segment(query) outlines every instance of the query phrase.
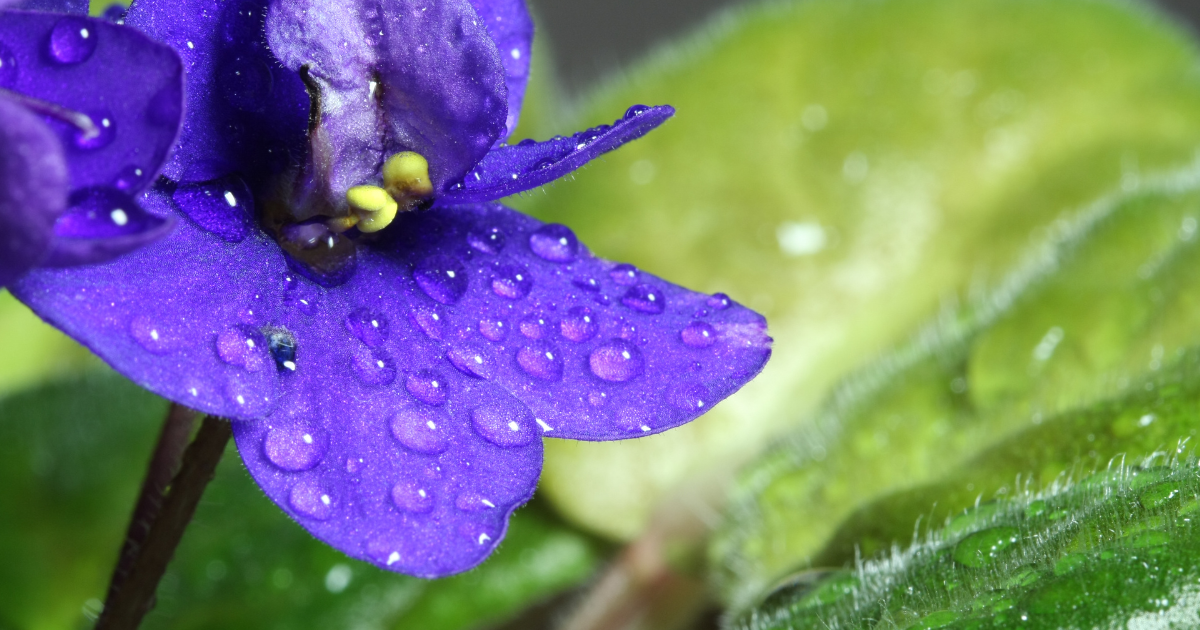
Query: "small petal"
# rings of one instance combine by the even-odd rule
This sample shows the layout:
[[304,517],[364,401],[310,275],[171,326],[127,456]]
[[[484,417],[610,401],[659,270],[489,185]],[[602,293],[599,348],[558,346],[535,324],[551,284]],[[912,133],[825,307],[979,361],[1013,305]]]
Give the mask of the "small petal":
[[15,4],[15,8],[19,8],[23,10],[64,14],[87,15],[89,10],[89,0],[17,0],[13,2],[0,1],[0,7],[6,4]]
[[66,205],[67,177],[66,167],[58,137],[38,117],[21,106],[0,96],[0,287],[5,286],[43,259],[51,241],[54,222]]
[[474,203],[495,200],[547,184],[581,167],[594,158],[639,138],[660,125],[673,115],[674,109],[669,106],[645,107],[636,105],[611,126],[606,125],[575,134],[569,137],[559,137],[543,142],[526,142],[498,147],[492,151],[459,183],[451,187],[441,198],[441,204]]
[[517,126],[529,76],[534,26],[524,0],[471,0],[471,4],[485,25],[498,51],[505,70],[508,98],[506,132],[500,140],[506,139],[513,133]]

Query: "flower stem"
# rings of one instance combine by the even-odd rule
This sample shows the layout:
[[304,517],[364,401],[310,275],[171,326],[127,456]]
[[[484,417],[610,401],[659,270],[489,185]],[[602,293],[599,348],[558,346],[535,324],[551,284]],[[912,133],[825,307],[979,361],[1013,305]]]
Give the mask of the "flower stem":
[[[206,417],[194,439],[183,454],[178,473],[171,479],[169,491],[162,497],[161,482],[164,470],[173,470],[178,457],[172,458],[181,429],[173,423],[172,416],[181,415],[184,419],[175,421],[186,427],[185,436],[190,433],[191,417],[173,407],[166,422],[143,489],[143,495],[139,500],[104,609],[94,630],[134,630],[152,607],[157,586],[194,513],[205,488],[211,480],[232,433],[230,422],[219,418]],[[152,507],[161,501],[161,508]]]

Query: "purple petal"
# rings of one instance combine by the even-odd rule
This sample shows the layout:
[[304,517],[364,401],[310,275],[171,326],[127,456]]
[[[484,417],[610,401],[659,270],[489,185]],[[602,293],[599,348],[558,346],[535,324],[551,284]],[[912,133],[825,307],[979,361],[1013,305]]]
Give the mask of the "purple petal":
[[534,32],[534,23],[526,7],[525,0],[471,0],[471,4],[487,28],[488,32],[495,44],[505,69],[506,83],[508,89],[506,132],[500,140],[507,139],[517,127],[528,80]]
[[5,286],[42,260],[49,246],[54,222],[66,205],[67,171],[58,137],[33,114],[20,105],[0,96],[0,287]]
[[[12,292],[44,318],[93,350],[118,370],[154,392],[210,414],[258,422],[237,427],[239,444],[255,477],[292,515],[311,509],[318,517],[298,519],[306,528],[350,554],[386,567],[393,551],[401,555],[390,567],[429,577],[472,567],[500,537],[507,513],[527,498],[538,468],[537,439],[525,446],[526,432],[536,425],[539,435],[595,440],[641,436],[688,422],[740,387],[762,368],[771,350],[762,317],[724,298],[693,293],[630,267],[596,259],[564,226],[544,225],[502,205],[453,207],[403,214],[382,241],[360,248],[357,273],[338,288],[325,289],[292,273],[274,241],[257,230],[235,243],[183,220],[168,237],[103,266],[32,271],[15,284]],[[425,479],[435,453],[437,462],[458,462],[433,489],[440,496],[427,514],[442,515],[440,530],[413,511],[393,514],[383,490]],[[440,438],[395,428],[395,417],[413,408],[443,415],[448,431],[443,452]],[[285,432],[291,449],[272,465],[266,445],[271,427]],[[326,515],[311,499],[329,493],[331,505],[355,507]],[[480,504],[458,498],[470,490],[497,506],[473,513]],[[175,203],[153,193],[147,203],[158,213]],[[485,400],[505,407],[475,416]],[[511,419],[520,436],[503,433]],[[402,488],[399,504],[416,498]],[[354,468],[358,452],[368,469]]]
[[515,145],[505,145],[492,150],[463,180],[451,187],[441,198],[442,204],[475,203],[495,200],[547,184],[581,167],[593,159],[641,137],[663,123],[675,113],[670,106],[647,107],[638,105],[630,108],[624,116],[612,125],[604,125],[566,137],[559,137],[543,142],[524,141]]
[[24,10],[86,16],[89,11],[89,0],[29,0],[10,2],[0,0],[0,6],[7,4],[15,4],[17,8]]
[[88,116],[95,127],[93,135],[53,117],[49,123],[59,134],[65,147],[72,188],[115,187],[134,195],[155,179],[177,136],[182,114],[182,65],[176,53],[133,29],[92,18],[11,11],[0,16],[0,50],[6,47],[15,63],[14,73],[5,80],[0,74],[0,85],[28,98]]
[[389,0],[331,3],[324,0],[290,0],[272,2],[266,29],[271,48],[284,65],[297,71],[306,66],[319,91],[321,117],[309,160],[319,182],[328,187],[331,199],[343,199],[345,190],[356,185],[379,182],[379,166],[389,155],[406,150],[422,154],[429,160],[431,181],[438,187],[465,174],[487,151],[505,129],[506,101],[505,73],[495,45],[467,0]]
[[215,179],[237,171],[251,181],[262,181],[302,158],[305,151],[310,100],[298,74],[279,65],[262,37],[267,0],[136,0],[124,21],[171,47],[180,55],[186,67],[187,112],[178,145],[163,173],[177,181],[199,182]]

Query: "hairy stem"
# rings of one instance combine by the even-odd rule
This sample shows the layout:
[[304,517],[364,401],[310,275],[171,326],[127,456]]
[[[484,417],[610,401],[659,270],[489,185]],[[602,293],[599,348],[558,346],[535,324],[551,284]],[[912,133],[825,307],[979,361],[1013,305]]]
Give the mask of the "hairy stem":
[[[161,508],[146,532],[143,542],[138,546],[122,583],[113,585],[95,630],[132,630],[137,628],[145,614],[152,608],[156,589],[194,513],[205,488],[211,480],[232,433],[230,422],[210,416],[205,418],[195,438],[184,453],[178,472],[171,481],[169,491],[162,500]],[[164,426],[164,435],[169,431]]]

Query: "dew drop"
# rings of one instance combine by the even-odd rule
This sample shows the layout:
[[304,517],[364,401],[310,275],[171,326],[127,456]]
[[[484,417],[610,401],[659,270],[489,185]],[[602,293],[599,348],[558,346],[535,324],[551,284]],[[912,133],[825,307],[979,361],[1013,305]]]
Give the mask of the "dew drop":
[[467,376],[482,379],[490,379],[492,375],[489,363],[481,352],[466,346],[453,348],[447,352],[447,359],[454,367]]
[[237,56],[223,63],[217,70],[216,79],[220,88],[219,92],[229,104],[238,109],[251,112],[262,112],[270,102],[270,97],[273,90],[273,80],[270,68],[256,58],[245,56]]
[[434,503],[432,491],[412,481],[401,481],[393,486],[391,493],[392,502],[400,511],[416,514],[424,514],[432,510]]
[[724,293],[715,293],[706,300],[707,305],[715,310],[723,310],[729,307],[733,301]]
[[716,341],[716,331],[710,324],[700,321],[693,321],[682,329],[680,333],[680,338],[687,346],[695,348],[705,348],[710,346]]
[[644,361],[641,351],[633,344],[622,339],[613,339],[595,348],[589,355],[589,368],[594,375],[604,380],[612,382],[626,382],[642,374],[644,367]]
[[489,254],[498,254],[503,248],[506,243],[506,238],[504,232],[498,227],[493,227],[481,230],[474,230],[468,233],[467,238],[468,244],[473,248],[481,252]]
[[296,472],[308,470],[318,465],[325,456],[328,442],[324,432],[302,426],[295,427],[281,427],[270,429],[263,443],[264,456],[275,466],[286,471]]
[[414,280],[426,295],[437,302],[448,305],[456,303],[464,294],[468,287],[468,276],[465,269],[457,259],[444,255],[435,255],[427,258],[417,264],[413,271]]
[[164,354],[172,350],[172,344],[169,342],[167,332],[147,316],[143,315],[134,318],[130,323],[129,329],[131,335],[139,345],[152,354]]
[[255,211],[253,197],[247,185],[241,177],[232,175],[201,183],[181,184],[172,195],[173,200],[182,213],[203,229],[227,242],[236,243],[245,239],[254,230],[253,219]]
[[518,328],[524,337],[531,339],[542,339],[547,337],[553,332],[553,325],[549,319],[544,315],[539,313],[534,313],[526,316],[519,321]]
[[572,280],[572,284],[577,287],[590,292],[598,292],[601,288],[599,283],[596,279],[589,277],[579,277]]
[[357,246],[354,241],[343,234],[334,234],[324,223],[317,222],[284,225],[278,235],[278,241],[287,258],[289,266],[310,280],[326,288],[337,286],[347,281],[353,276],[357,266]]
[[392,434],[399,443],[413,452],[429,455],[440,454],[448,448],[448,439],[445,433],[451,419],[443,410],[412,404],[397,412],[392,418],[390,425]]
[[460,494],[456,499],[455,504],[459,510],[469,512],[476,512],[490,510],[496,508],[496,504],[486,497],[477,493],[468,492]]
[[352,353],[351,363],[356,374],[362,383],[376,387],[388,385],[394,381],[396,374],[395,366],[389,355],[380,349],[356,348]]
[[532,233],[529,238],[530,247],[534,254],[547,261],[559,263],[567,263],[573,261],[578,256],[579,243],[574,233],[564,225],[558,224],[546,224]]
[[97,47],[97,31],[88,19],[73,16],[60,19],[51,30],[48,42],[50,57],[61,64],[68,65],[82,63],[91,57]]
[[1020,541],[1020,531],[1013,527],[1000,526],[986,529],[972,533],[961,540],[954,546],[953,559],[960,564],[969,567],[977,568],[989,565],[1002,555],[1004,550]]
[[621,299],[622,304],[636,311],[649,314],[660,314],[665,310],[666,304],[665,298],[659,290],[646,284],[639,284],[630,288]]
[[0,88],[10,89],[14,86],[19,76],[19,68],[17,64],[16,57],[8,46],[0,42]]
[[266,349],[264,340],[259,334],[249,331],[234,328],[225,330],[217,335],[215,345],[218,356],[225,363],[250,371],[256,371],[262,368],[265,363],[264,353]]
[[414,325],[431,338],[437,340],[442,340],[445,336],[449,323],[447,317],[436,308],[419,305],[414,307],[410,314],[410,318]]
[[117,126],[115,118],[107,111],[89,113],[89,117],[93,123],[95,132],[90,134],[82,130],[77,129],[73,131],[73,143],[76,148],[83,150],[97,150],[109,146],[117,136]]
[[549,381],[556,381],[561,380],[563,372],[563,360],[556,348],[545,342],[535,342],[530,345],[524,346],[518,351],[516,356],[518,365],[529,375],[536,378]]
[[431,370],[421,370],[408,376],[405,381],[405,388],[413,397],[422,402],[431,405],[442,405],[446,400],[447,395],[445,378]]
[[74,191],[69,198],[67,211],[57,219],[54,235],[69,238],[92,239],[105,239],[131,235],[146,231],[161,220],[146,214],[130,196],[114,188],[104,187],[93,187]]
[[637,268],[629,264],[620,264],[610,270],[609,275],[616,284],[624,286],[631,286],[637,283],[639,274]]
[[272,327],[264,331],[267,341],[268,350],[276,364],[278,371],[285,373],[290,373],[296,371],[296,351],[297,345],[294,335],[288,330],[276,327]]
[[374,348],[382,346],[388,338],[389,329],[388,320],[384,315],[362,307],[351,312],[346,318],[345,323],[347,330],[367,347]]
[[626,120],[631,120],[641,115],[651,108],[645,105],[637,104],[639,105],[634,105],[628,108],[623,117]]
[[478,326],[478,330],[483,337],[493,342],[500,342],[506,337],[507,331],[504,321],[498,318],[487,318],[479,321]]
[[684,411],[694,412],[699,411],[706,411],[709,405],[709,399],[707,389],[704,385],[697,383],[682,383],[669,390],[668,400],[672,406]]
[[145,186],[148,179],[149,173],[140,167],[133,165],[129,165],[120,170],[113,183],[114,187],[123,192],[131,194],[135,191],[139,190]]
[[332,516],[335,509],[335,502],[332,494],[325,490],[321,485],[310,480],[303,480],[293,486],[289,494],[289,504],[299,515],[315,520],[325,521]]
[[477,434],[492,444],[505,448],[511,448],[525,446],[537,439],[536,422],[530,410],[519,402],[509,397],[496,397],[496,398],[473,410],[471,414],[473,427]]
[[566,317],[561,321],[560,328],[561,334],[567,339],[577,343],[581,343],[589,340],[597,334],[599,327],[596,317],[592,309],[578,305],[569,310]]
[[502,265],[496,269],[491,281],[491,288],[496,295],[514,300],[522,298],[529,294],[533,283],[532,278],[527,270],[519,265]]

